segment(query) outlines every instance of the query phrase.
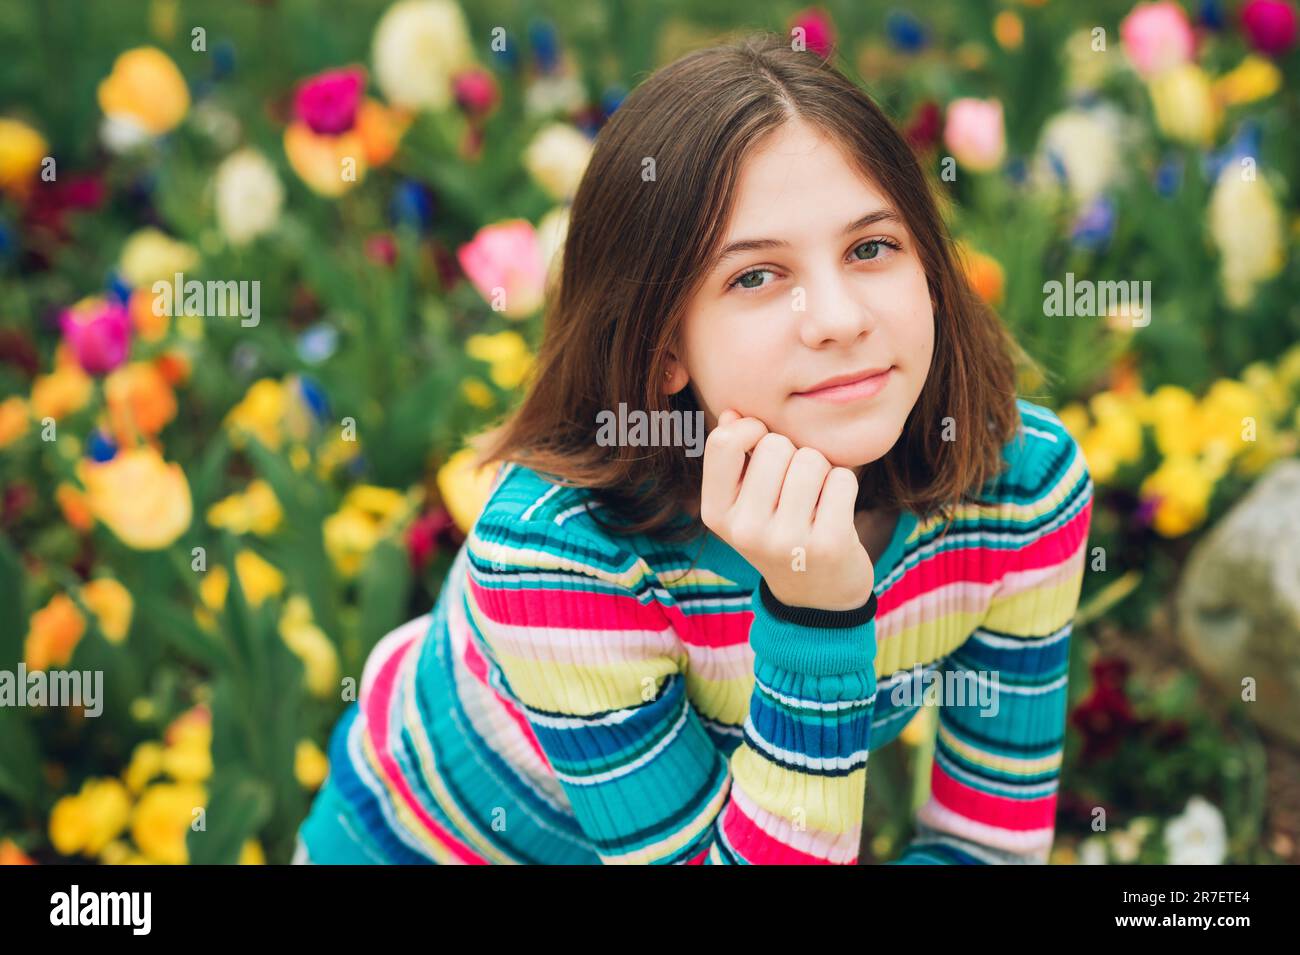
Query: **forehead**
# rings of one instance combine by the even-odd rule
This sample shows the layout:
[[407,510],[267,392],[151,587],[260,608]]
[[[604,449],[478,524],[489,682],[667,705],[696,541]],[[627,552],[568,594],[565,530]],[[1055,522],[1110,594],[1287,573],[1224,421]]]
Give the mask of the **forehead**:
[[839,142],[805,120],[797,119],[784,124],[753,145],[738,170],[734,205],[726,232],[727,240],[754,238],[777,238],[816,223],[824,230],[837,229],[844,223],[866,212],[892,206],[884,192],[862,172]]

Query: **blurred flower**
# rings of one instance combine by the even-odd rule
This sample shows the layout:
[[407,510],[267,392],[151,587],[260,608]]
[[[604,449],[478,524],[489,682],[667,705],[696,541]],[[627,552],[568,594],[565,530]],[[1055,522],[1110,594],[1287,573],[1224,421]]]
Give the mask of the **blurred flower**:
[[1106,842],[1102,836],[1093,834],[1083,839],[1079,844],[1078,855],[1079,864],[1088,865],[1106,865],[1109,861]]
[[0,866],[23,865],[35,865],[34,861],[28,856],[9,838],[5,838],[0,841]]
[[1115,59],[1107,55],[1101,55],[1093,47],[1094,42],[1091,30],[1083,27],[1068,36],[1062,48],[1066,90],[1073,94],[1087,93],[1099,89],[1113,71]]
[[[434,199],[431,189],[416,180],[405,180],[395,189],[390,205],[390,214],[395,224],[409,226],[420,231],[427,229],[433,223],[434,213]],[[394,247],[394,259],[397,252]]]
[[1153,528],[1161,535],[1170,538],[1181,536],[1201,525],[1205,519],[1214,482],[1203,466],[1191,457],[1181,455],[1166,458],[1157,469],[1142,482],[1139,492],[1141,498],[1154,504]]
[[933,100],[926,100],[918,107],[905,127],[905,137],[916,151],[926,151],[932,149],[938,142],[942,134],[943,124],[943,114],[937,102]]
[[802,30],[805,48],[824,59],[830,55],[835,43],[835,31],[833,22],[827,12],[819,8],[813,7],[798,12],[790,19],[788,33],[794,37],[793,30]]
[[205,807],[207,794],[200,784],[186,782],[163,782],[148,786],[135,807],[131,819],[131,836],[145,857],[153,862],[163,864],[187,864],[189,856],[186,841],[196,810]]
[[886,16],[885,29],[891,45],[902,52],[909,53],[919,52],[928,45],[928,37],[926,31],[920,20],[910,13],[902,10],[893,10]]
[[173,390],[156,364],[149,362],[132,362],[113,372],[105,380],[104,391],[111,430],[119,446],[131,446],[140,438],[156,437],[168,423],[174,419],[177,412],[177,403]]
[[444,505],[462,534],[468,534],[486,502],[498,466],[491,462],[478,469],[472,467],[476,454],[473,448],[467,447],[456,452],[442,465],[437,474],[437,485]]
[[1081,733],[1083,740],[1082,759],[1086,762],[1107,758],[1121,746],[1124,740],[1140,723],[1131,707],[1124,685],[1128,663],[1120,658],[1102,657],[1094,660],[1091,665],[1093,684],[1089,693],[1072,711],[1069,718],[1071,724]]
[[111,73],[98,85],[97,98],[110,129],[107,137],[110,145],[128,145],[147,137],[167,133],[181,122],[190,107],[189,92],[183,77],[171,59],[155,47],[140,47],[122,53],[115,61]]
[[126,546],[139,550],[156,550],[168,547],[188,529],[192,518],[192,504],[189,485],[182,469],[178,463],[167,464],[154,447],[145,446],[121,451],[108,462],[96,463],[81,459],[77,465],[78,475],[86,491],[87,502],[94,516],[108,527]]
[[1271,96],[1282,87],[1282,74],[1275,64],[1264,58],[1248,54],[1236,68],[1213,82],[1213,94],[1217,102],[1226,106],[1235,106],[1247,104]]
[[473,376],[469,376],[461,381],[461,393],[470,404],[477,408],[488,410],[495,404],[495,395],[482,380]]
[[409,527],[405,539],[409,561],[412,568],[416,573],[420,573],[436,553],[438,540],[453,524],[450,516],[445,509],[440,507],[417,518]]
[[132,754],[131,760],[123,774],[123,780],[131,793],[139,794],[145,786],[163,772],[163,758],[164,748],[159,742],[147,741],[138,744]]
[[322,527],[327,552],[335,566],[344,577],[351,578],[358,573],[365,558],[378,542],[393,533],[398,525],[406,520],[411,510],[411,500],[399,491],[370,485],[358,485],[349,490],[335,513],[326,518]]
[[[243,549],[236,554],[234,562],[241,589],[248,604],[254,607],[259,606],[267,599],[283,592],[285,581],[282,573],[254,551]],[[229,573],[224,565],[219,564],[210,568],[200,583],[199,590],[200,597],[207,610],[218,611],[225,607],[229,586]]]
[[1248,0],[1241,9],[1240,14],[1242,28],[1252,46],[1261,52],[1271,56],[1282,56],[1295,44],[1297,32],[1297,15],[1295,5],[1283,0]]
[[552,123],[540,129],[525,149],[523,161],[528,172],[553,200],[566,201],[573,198],[589,161],[593,146],[592,142],[573,126],[563,123]]
[[88,532],[93,525],[93,518],[84,494],[73,484],[65,481],[60,483],[56,489],[55,498],[65,521],[75,530],[82,533]]
[[454,96],[457,104],[465,113],[475,118],[484,118],[494,111],[500,99],[500,92],[495,78],[489,70],[479,66],[473,66],[456,74],[452,82]]
[[1142,77],[1149,79],[1165,71],[1190,62],[1195,50],[1195,37],[1186,13],[1179,4],[1170,0],[1160,2],[1140,3],[1120,22],[1121,45],[1130,62]]
[[87,779],[78,794],[61,797],[52,810],[49,823],[49,833],[51,842],[59,853],[66,856],[77,854],[96,856],[126,828],[131,812],[130,796],[125,787],[117,779]]
[[81,599],[94,614],[104,636],[110,643],[119,644],[126,638],[130,628],[134,604],[131,595],[119,581],[110,577],[100,577],[87,582],[81,589]]
[[266,860],[264,851],[260,843],[255,839],[249,839],[243,844],[236,865],[266,865]]
[[1140,461],[1143,445],[1138,403],[1109,392],[1101,392],[1090,401],[1090,408],[1097,424],[1085,432],[1078,442],[1094,479],[1101,483],[1109,482],[1120,467]]
[[224,423],[233,445],[241,448],[247,436],[254,437],[269,450],[279,450],[283,440],[282,424],[288,409],[289,397],[283,384],[273,378],[262,378],[250,385],[241,401],[227,413]]
[[295,778],[305,789],[314,790],[322,784],[328,772],[329,764],[325,755],[315,743],[307,738],[299,741],[295,749],[294,770]]
[[366,83],[366,70],[355,66],[324,71],[299,83],[293,107],[297,119],[305,124],[315,133],[323,135],[337,135],[353,128]]
[[1240,454],[1248,448],[1245,433],[1249,419],[1257,440],[1268,424],[1265,409],[1255,392],[1241,382],[1230,379],[1220,379],[1213,384],[1201,402],[1198,412],[1202,452],[1226,461]]
[[957,251],[959,262],[969,283],[978,296],[986,303],[995,306],[1001,302],[1005,284],[1004,270],[999,262],[992,257],[976,250],[967,244],[959,242]]
[[1017,14],[1008,10],[1003,10],[994,17],[993,31],[995,39],[1002,48],[1009,51],[1017,50],[1022,44],[1024,36],[1024,27],[1023,22]]
[[376,82],[391,104],[410,109],[442,110],[451,104],[451,78],[473,64],[473,52],[467,24],[460,7],[450,0],[402,0],[386,10],[374,30],[372,49]]
[[949,104],[944,134],[945,145],[960,165],[975,172],[986,172],[995,169],[1001,162],[1005,153],[1005,140],[1002,103],[996,99],[961,98]]
[[56,350],[55,368],[50,373],[37,377],[33,382],[31,396],[31,408],[34,419],[38,420],[48,417],[58,420],[82,409],[89,401],[93,393],[93,380],[81,367],[70,348],[64,343]]
[[1119,180],[1125,167],[1123,156],[1124,120],[1113,106],[1103,105],[1089,108],[1073,107],[1055,115],[1043,126],[1033,175],[1040,182],[1059,182],[1068,188],[1078,207],[1086,206]]
[[1210,237],[1220,254],[1220,276],[1227,303],[1234,308],[1244,308],[1253,300],[1257,286],[1279,274],[1286,262],[1286,241],[1281,212],[1271,189],[1263,178],[1256,176],[1247,177],[1242,169],[1226,164],[1217,179],[1209,201],[1208,222]]
[[364,179],[367,168],[365,143],[356,129],[339,135],[324,136],[315,133],[303,123],[295,122],[286,127],[283,139],[284,150],[290,165],[306,185],[319,195],[332,198],[342,195]]
[[1213,95],[1210,81],[1205,71],[1195,64],[1187,63],[1164,70],[1152,78],[1148,84],[1157,126],[1165,136],[1179,142],[1205,147],[1213,142],[1221,117],[1221,110]]
[[568,206],[557,206],[545,214],[537,225],[537,236],[542,259],[546,264],[548,276],[558,273],[562,265],[562,255],[569,225],[570,214]]
[[75,648],[85,633],[85,619],[71,598],[65,592],[54,595],[44,607],[31,615],[28,632],[25,639],[24,660],[28,670],[44,670],[52,666],[61,668],[69,662]]
[[129,350],[131,326],[129,314],[124,306],[116,302],[97,297],[84,299],[60,314],[59,322],[64,340],[83,369],[91,374],[103,374],[115,368],[125,360]]
[[387,164],[393,157],[411,121],[410,115],[402,110],[388,108],[376,100],[367,97],[362,103],[359,109],[355,130],[362,143],[367,167],[379,168]]
[[1071,227],[1071,241],[1076,247],[1091,250],[1103,249],[1109,242],[1114,232],[1116,221],[1115,203],[1106,196],[1097,196],[1078,214]]
[[[171,323],[171,317],[165,309],[159,309],[160,313],[154,311],[155,296],[151,288],[141,287],[134,290],[128,300],[126,306],[132,330],[143,340],[152,343],[161,341],[166,335]],[[170,284],[174,285],[174,279]]]
[[283,187],[273,167],[263,154],[251,148],[243,148],[229,155],[217,168],[214,179],[216,217],[220,229],[230,243],[241,246],[274,229],[279,220],[284,197]]
[[512,219],[480,228],[471,242],[460,247],[456,256],[462,268],[481,295],[508,318],[519,319],[529,316],[542,305],[546,270],[535,228],[525,219]]
[[175,274],[192,270],[199,263],[199,253],[193,246],[172,238],[154,227],[146,227],[135,232],[127,240],[120,255],[119,267],[127,284],[134,288],[144,287],[149,289],[157,281],[173,282]]
[[294,593],[285,603],[279,623],[279,633],[284,642],[303,664],[307,689],[315,697],[325,699],[337,692],[339,677],[339,661],[335,647],[326,634],[314,623],[310,604],[305,597]]
[[40,133],[27,124],[15,119],[0,116],[0,191],[21,198],[27,195],[44,159],[48,153],[48,145]]
[[1168,855],[1167,862],[1174,865],[1199,864],[1218,865],[1223,863],[1228,847],[1226,827],[1222,813],[1209,801],[1198,795],[1190,797],[1182,814],[1170,820],[1165,826],[1164,839]]
[[238,535],[251,533],[265,537],[275,532],[282,522],[283,512],[271,486],[262,478],[252,480],[244,492],[230,495],[209,507],[206,516],[207,522],[213,527],[224,528]]
[[169,776],[180,783],[199,783],[211,777],[213,767],[211,753],[212,731],[211,713],[204,705],[194,707],[177,717],[166,730],[161,758],[162,769]]
[[363,251],[367,258],[376,263],[390,268],[395,262],[397,257],[397,245],[390,233],[377,233],[366,238],[363,247]]
[[27,401],[20,396],[13,396],[0,402],[0,450],[15,442],[28,432],[31,413]]
[[504,331],[496,334],[477,334],[470,336],[466,343],[466,352],[471,358],[488,363],[490,367],[489,375],[498,386],[507,390],[516,387],[523,382],[532,366],[532,357],[522,336],[512,331]]

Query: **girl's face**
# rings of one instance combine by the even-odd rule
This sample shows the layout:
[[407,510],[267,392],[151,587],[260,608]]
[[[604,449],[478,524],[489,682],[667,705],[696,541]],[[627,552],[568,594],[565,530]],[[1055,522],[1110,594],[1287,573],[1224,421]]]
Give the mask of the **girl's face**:
[[798,445],[814,447],[834,465],[860,469],[885,455],[897,440],[926,379],[934,344],[933,310],[927,280],[914,243],[898,211],[851,166],[837,144],[808,123],[796,119],[768,135],[750,153],[740,171],[736,203],[720,253],[687,307],[681,347],[675,352],[667,383],[669,393],[690,385],[711,429],[725,408],[757,418]]

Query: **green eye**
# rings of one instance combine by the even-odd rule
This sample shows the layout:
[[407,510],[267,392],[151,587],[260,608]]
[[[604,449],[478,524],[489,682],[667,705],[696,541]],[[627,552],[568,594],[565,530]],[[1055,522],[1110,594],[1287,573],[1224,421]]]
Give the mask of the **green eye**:
[[741,276],[735,281],[734,285],[747,289],[754,289],[759,288],[763,284],[762,277],[768,270],[757,269],[746,273]]
[[869,249],[868,254],[856,256],[861,260],[870,260],[878,257],[882,243],[877,240],[871,240],[860,244],[855,249],[855,254],[864,249]]

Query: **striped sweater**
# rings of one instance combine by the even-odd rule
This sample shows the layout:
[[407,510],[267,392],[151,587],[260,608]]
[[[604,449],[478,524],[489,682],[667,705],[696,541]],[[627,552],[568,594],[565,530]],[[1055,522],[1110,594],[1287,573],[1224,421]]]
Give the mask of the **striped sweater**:
[[388,635],[369,656],[358,694],[330,738],[330,775],[298,835],[301,861],[401,863],[572,863],[857,864],[870,753],[894,739],[923,704],[940,707],[930,795],[915,817],[917,834],[893,863],[1045,862],[1051,846],[1065,726],[1069,637],[1081,583],[1093,487],[1078,447],[1052,412],[1021,399],[1021,428],[1003,453],[1008,467],[948,524],[904,512],[875,567],[874,596],[858,611],[828,612],[786,607],[772,597],[751,564],[708,531],[687,544],[607,533],[594,521],[589,491],[552,483],[525,467],[504,464],[430,614]]

